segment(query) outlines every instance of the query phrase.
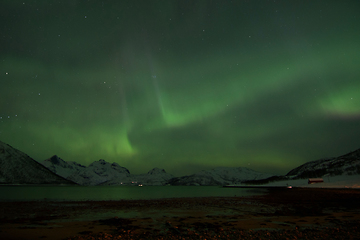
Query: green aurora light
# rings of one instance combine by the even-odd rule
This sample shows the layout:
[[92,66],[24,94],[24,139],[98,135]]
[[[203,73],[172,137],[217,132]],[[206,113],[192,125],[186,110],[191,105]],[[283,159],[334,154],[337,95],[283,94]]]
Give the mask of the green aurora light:
[[134,173],[144,173],[154,167],[160,167],[175,175],[187,174],[217,166],[248,167],[256,170],[282,174],[307,161],[346,153],[359,147],[360,119],[360,40],[358,12],[359,2],[347,1],[342,4],[335,1],[316,1],[312,3],[277,1],[232,2],[214,1],[183,4],[179,1],[138,1],[136,5],[131,1],[104,3],[100,6],[96,1],[71,3],[51,1],[45,3],[5,1],[0,4],[3,36],[1,42],[0,139],[25,152],[37,160],[41,161],[55,154],[68,161],[75,161],[86,165],[101,158],[122,165]]

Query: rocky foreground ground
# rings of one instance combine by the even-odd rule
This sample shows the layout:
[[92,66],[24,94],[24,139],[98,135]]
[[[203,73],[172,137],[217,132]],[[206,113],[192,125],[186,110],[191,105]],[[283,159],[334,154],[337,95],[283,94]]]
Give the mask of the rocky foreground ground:
[[353,189],[292,189],[270,189],[268,194],[259,196],[247,197],[217,197],[144,200],[100,201],[65,202],[42,201],[30,202],[0,202],[0,239],[138,239],[360,239],[360,191]]

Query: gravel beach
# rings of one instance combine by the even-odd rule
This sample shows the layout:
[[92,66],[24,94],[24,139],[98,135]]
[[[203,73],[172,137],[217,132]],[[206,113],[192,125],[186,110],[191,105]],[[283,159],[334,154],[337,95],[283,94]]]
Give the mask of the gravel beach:
[[355,189],[314,189],[294,188],[292,189],[269,189],[269,194],[250,197],[212,197],[190,198],[177,198],[146,200],[96,201],[41,201],[19,202],[0,202],[0,239],[119,239],[360,239],[359,227],[360,223],[360,191]]

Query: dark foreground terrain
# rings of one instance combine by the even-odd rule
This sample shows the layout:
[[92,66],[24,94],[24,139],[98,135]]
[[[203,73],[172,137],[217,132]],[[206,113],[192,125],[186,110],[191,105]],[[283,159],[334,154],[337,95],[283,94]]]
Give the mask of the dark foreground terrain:
[[0,239],[360,239],[360,191],[353,189],[296,189],[270,189],[267,195],[248,197],[217,197],[144,200],[61,202],[46,201],[24,202],[0,202]]

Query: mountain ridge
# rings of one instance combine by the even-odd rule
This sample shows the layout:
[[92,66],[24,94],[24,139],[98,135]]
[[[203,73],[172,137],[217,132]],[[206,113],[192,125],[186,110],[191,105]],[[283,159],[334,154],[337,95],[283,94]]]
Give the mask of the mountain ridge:
[[[92,163],[87,167],[81,166],[81,169],[71,166],[64,161],[56,159],[57,155],[41,162],[50,169],[59,174],[81,185],[163,185],[211,186],[234,184],[247,180],[251,180],[268,177],[274,175],[259,172],[243,167],[231,168],[233,167],[219,167],[209,170],[203,170],[194,174],[180,177],[175,177],[171,174],[166,173],[165,169],[154,168],[145,174],[138,174],[140,175],[131,174],[129,170],[123,167],[121,167],[116,163],[109,163],[102,159],[99,160]],[[119,174],[110,169],[116,167],[122,170]],[[103,167],[94,169],[94,166],[101,166]],[[65,169],[68,169],[66,173]]]
[[75,184],[75,183],[60,176],[54,173],[47,168],[24,153],[3,142],[0,141],[0,184]]
[[360,174],[360,149],[357,149],[341,156],[324,159],[321,159],[305,163],[295,168],[288,172],[285,176],[296,176],[296,178],[321,177],[327,174],[332,175],[340,175],[345,173],[349,175],[356,174]]
[[348,153],[337,157],[312,161],[303,164],[291,170],[286,175],[273,175],[259,172],[243,167],[219,167],[209,170],[203,170],[193,174],[179,177],[175,177],[164,170],[160,168],[153,168],[145,174],[131,174],[129,170],[114,162],[110,163],[102,159],[93,162],[87,167],[73,161],[66,161],[55,155],[41,162],[36,161],[24,153],[0,141],[0,184],[43,184],[41,183],[64,184],[95,185],[198,185],[202,186],[217,185],[224,185],[244,183],[247,184],[261,184],[275,181],[304,178],[313,178],[327,176],[335,176],[343,174],[351,175],[356,174],[360,174],[360,149]]
[[171,179],[169,183],[172,185],[191,185],[195,186],[202,185],[220,185],[237,184],[243,181],[247,180],[251,180],[273,176],[272,174],[261,173],[245,167],[239,167],[235,168],[231,167],[217,167],[210,170],[203,170],[191,175],[184,176]]
[[287,174],[275,176],[265,179],[249,181],[244,182],[247,184],[263,184],[271,182],[286,180],[291,180],[311,178],[321,178],[327,176],[352,175],[360,175],[360,149],[358,149],[345,154],[335,157],[310,161],[299,166],[289,171]]
[[147,173],[138,175],[132,174],[130,172],[127,168],[120,166],[117,162],[110,163],[102,159],[93,162],[87,167],[75,162],[67,162],[63,160],[56,155],[52,156],[52,157],[41,162],[45,166],[53,172],[62,176],[81,185],[166,185],[169,179],[175,177],[171,174],[168,174],[164,169],[154,168]]

